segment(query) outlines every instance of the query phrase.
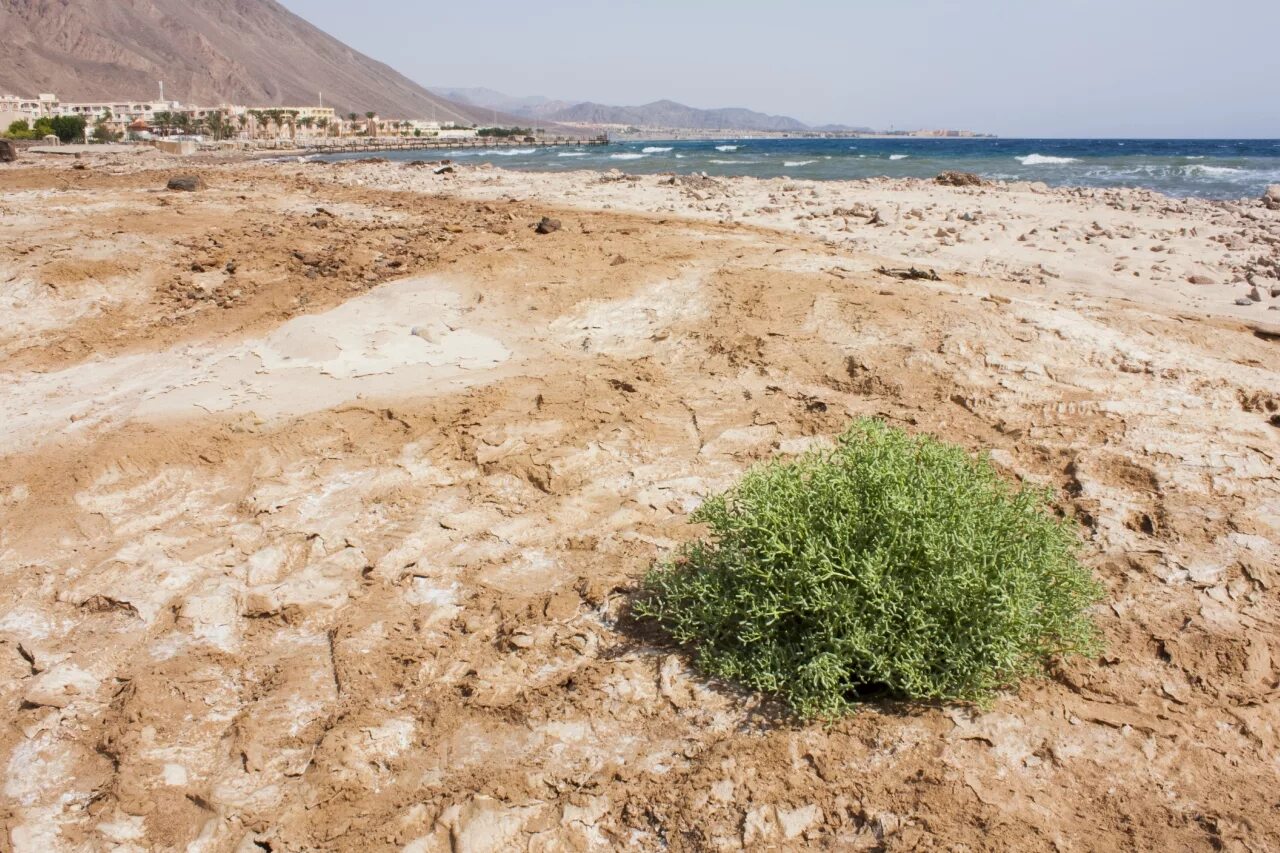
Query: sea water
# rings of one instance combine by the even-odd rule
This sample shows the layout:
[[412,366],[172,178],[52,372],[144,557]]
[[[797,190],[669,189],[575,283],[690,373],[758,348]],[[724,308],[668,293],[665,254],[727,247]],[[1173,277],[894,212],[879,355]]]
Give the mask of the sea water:
[[[788,177],[811,180],[845,180],[884,176],[928,178],[947,170],[969,171],[991,180],[1038,181],[1054,186],[1111,187],[1143,187],[1176,196],[1224,199],[1259,196],[1268,184],[1280,184],[1280,140],[1162,140],[847,138],[835,139],[744,139],[646,140],[602,146],[474,149],[431,149],[425,156],[471,162],[491,162],[509,169],[552,171],[618,168],[632,173],[703,172],[718,176]],[[378,152],[389,159],[423,159],[423,151]],[[369,154],[326,155],[325,160],[360,158]]]

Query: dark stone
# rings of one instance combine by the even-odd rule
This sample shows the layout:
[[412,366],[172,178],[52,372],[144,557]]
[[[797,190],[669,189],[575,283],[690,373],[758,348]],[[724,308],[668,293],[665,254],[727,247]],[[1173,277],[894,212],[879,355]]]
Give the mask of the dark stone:
[[0,162],[15,162],[17,159],[17,148],[11,141],[5,140],[0,140]]
[[167,184],[167,189],[173,191],[194,192],[198,190],[204,189],[205,185],[202,179],[198,176],[178,176],[170,179]]
[[560,230],[561,224],[559,220],[543,217],[537,225],[535,231],[539,234],[548,234]]
[[972,173],[956,171],[948,171],[940,174],[934,179],[935,183],[945,186],[963,187],[970,186],[982,186],[985,182],[977,175]]

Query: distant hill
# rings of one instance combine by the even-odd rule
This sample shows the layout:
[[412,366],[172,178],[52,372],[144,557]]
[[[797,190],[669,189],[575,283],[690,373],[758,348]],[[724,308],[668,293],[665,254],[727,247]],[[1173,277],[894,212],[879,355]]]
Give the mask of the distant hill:
[[489,110],[497,110],[520,116],[531,118],[539,118],[572,106],[572,102],[555,100],[542,96],[515,97],[492,89],[480,87],[432,87],[435,94],[461,104]]
[[[275,0],[0,0],[0,92],[29,96],[43,92],[55,92],[63,101],[156,98],[159,79],[164,81],[166,98],[202,105],[230,102],[256,106],[316,104],[320,96],[340,113],[375,111],[383,117],[429,119],[466,124],[494,124],[493,110],[458,104],[436,95],[387,66],[351,48],[292,13]],[[499,113],[496,122],[513,125],[521,119]]]
[[807,129],[806,125],[790,117],[769,115],[740,108],[696,109],[667,99],[636,107],[617,107],[591,103],[582,103],[557,111],[546,117],[552,120],[563,122],[709,130],[800,131]]
[[622,125],[655,128],[673,128],[707,130],[778,131],[803,131],[809,129],[804,123],[790,117],[769,115],[742,108],[698,109],[669,100],[662,100],[639,106],[612,106],[589,102],[577,103],[550,99],[542,96],[514,97],[491,89],[475,88],[434,88],[435,93],[465,104],[504,111],[539,121],[599,125]]

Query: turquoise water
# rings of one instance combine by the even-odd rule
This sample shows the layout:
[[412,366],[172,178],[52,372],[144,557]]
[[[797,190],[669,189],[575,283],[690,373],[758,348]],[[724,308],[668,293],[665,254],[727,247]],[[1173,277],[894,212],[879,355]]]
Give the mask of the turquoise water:
[[[880,176],[901,177],[931,177],[944,170],[972,171],[990,179],[1041,181],[1054,186],[1114,187],[1144,187],[1172,195],[1223,199],[1259,196],[1268,184],[1280,184],[1280,140],[1096,140],[992,139],[730,139],[720,140],[631,142],[578,148],[434,149],[424,152],[400,151],[377,155],[397,160],[452,158],[460,162],[488,162],[511,169],[549,171],[620,169],[631,173],[704,172],[719,176],[787,177],[815,180],[845,180]],[[358,159],[369,154],[331,155],[323,159]]]

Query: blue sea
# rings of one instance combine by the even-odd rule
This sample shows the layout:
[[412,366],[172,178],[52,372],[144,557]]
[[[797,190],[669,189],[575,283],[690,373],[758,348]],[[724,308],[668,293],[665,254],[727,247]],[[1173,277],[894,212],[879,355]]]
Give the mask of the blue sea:
[[[490,162],[510,169],[548,171],[618,168],[632,173],[703,172],[718,176],[787,177],[814,180],[846,180],[880,176],[929,178],[945,170],[970,171],[989,179],[1039,181],[1055,186],[1110,187],[1144,187],[1173,196],[1224,199],[1260,196],[1267,185],[1280,183],[1280,140],[872,139],[786,139],[781,138],[630,142],[575,148],[432,149],[426,152],[387,152],[390,159],[454,159],[460,162]],[[370,154],[336,155],[323,159],[346,159]]]

